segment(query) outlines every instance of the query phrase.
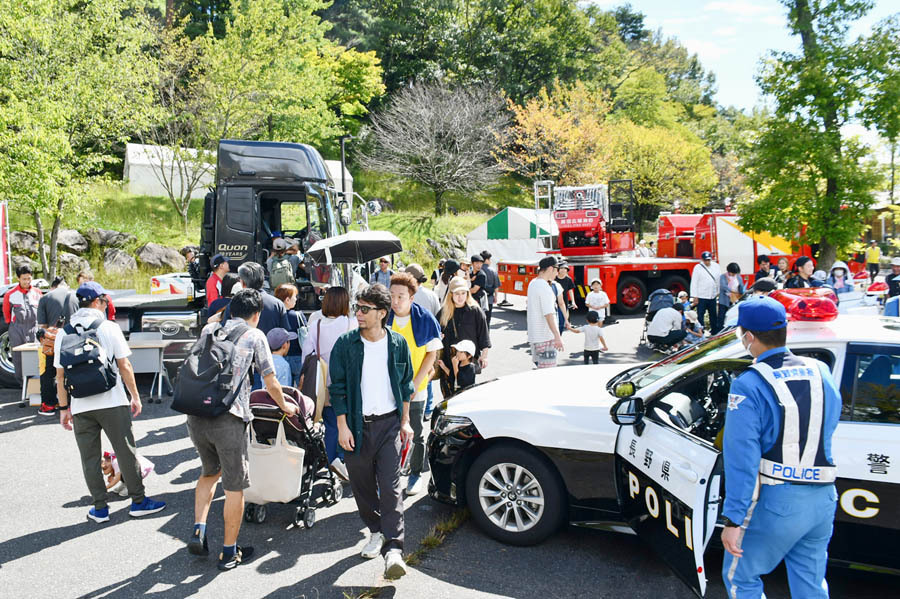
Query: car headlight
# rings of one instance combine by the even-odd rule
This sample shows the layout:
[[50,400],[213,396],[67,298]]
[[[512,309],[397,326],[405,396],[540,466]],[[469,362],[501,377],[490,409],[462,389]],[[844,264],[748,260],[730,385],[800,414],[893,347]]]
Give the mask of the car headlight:
[[472,425],[472,421],[467,417],[447,415],[443,414],[439,416],[434,428],[433,432],[438,435],[448,435]]

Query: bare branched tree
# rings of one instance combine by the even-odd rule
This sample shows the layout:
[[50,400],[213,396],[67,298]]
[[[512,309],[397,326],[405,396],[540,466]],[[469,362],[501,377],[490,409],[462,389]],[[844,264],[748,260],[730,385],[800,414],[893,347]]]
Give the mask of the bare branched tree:
[[187,227],[189,209],[194,193],[214,171],[215,153],[210,140],[215,139],[207,129],[206,120],[202,116],[209,108],[195,88],[198,53],[197,43],[170,28],[159,32],[160,66],[160,78],[156,88],[157,111],[152,128],[139,134],[154,174],[181,218],[183,227]]
[[435,214],[443,214],[443,196],[447,191],[475,192],[495,184],[502,170],[494,151],[503,144],[509,120],[504,99],[496,91],[486,87],[475,87],[451,89],[442,84],[417,84],[398,91],[387,108],[373,115],[371,125],[366,133],[371,143],[366,144],[359,161],[368,169],[394,174],[421,183],[431,189],[434,195]]

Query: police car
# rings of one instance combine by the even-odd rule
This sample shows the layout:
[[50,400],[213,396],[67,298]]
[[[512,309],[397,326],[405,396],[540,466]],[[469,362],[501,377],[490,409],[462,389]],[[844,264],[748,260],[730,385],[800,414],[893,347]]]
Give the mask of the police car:
[[[728,408],[730,382],[751,363],[751,357],[730,330],[692,348],[652,364],[567,366],[563,377],[558,369],[530,371],[481,384],[447,401],[435,416],[428,448],[433,477],[428,489],[433,499],[468,506],[481,530],[504,543],[523,545],[541,542],[566,522],[625,532],[633,531],[646,540],[687,584],[702,596],[706,586],[704,551],[715,531],[724,488],[720,438]],[[828,298],[812,297],[790,303],[788,345],[795,354],[819,359],[829,365],[842,396],[842,416],[833,440],[839,500],[829,558],[834,562],[900,572],[900,345],[900,319],[841,314]]]

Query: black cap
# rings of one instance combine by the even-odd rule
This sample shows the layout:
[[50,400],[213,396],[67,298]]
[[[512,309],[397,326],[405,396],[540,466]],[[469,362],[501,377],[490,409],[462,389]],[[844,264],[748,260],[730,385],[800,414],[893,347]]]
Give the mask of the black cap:
[[447,259],[444,263],[443,268],[443,272],[448,274],[452,276],[455,275],[460,268],[460,264],[456,260],[452,259]]
[[553,256],[546,256],[540,260],[538,265],[539,271],[545,270],[551,267],[557,267],[557,259]]
[[473,254],[470,259],[471,263],[480,262],[484,262],[484,258],[479,254]]

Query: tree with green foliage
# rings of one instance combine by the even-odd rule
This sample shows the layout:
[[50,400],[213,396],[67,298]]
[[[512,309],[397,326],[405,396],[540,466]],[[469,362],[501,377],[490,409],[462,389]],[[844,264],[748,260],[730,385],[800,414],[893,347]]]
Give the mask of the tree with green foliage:
[[[141,2],[130,3],[119,0],[0,0],[0,101],[0,188],[13,209],[33,215],[40,245],[41,266],[45,277],[52,278],[56,272],[57,238],[63,214],[90,200],[83,191],[86,183],[101,176],[109,165],[117,161],[114,148],[128,139],[131,133],[144,127],[152,110],[152,87],[157,66],[154,57],[144,51],[152,42],[149,24]],[[44,218],[52,220],[48,259],[44,242]]]
[[417,84],[395,93],[389,106],[373,114],[359,159],[364,168],[395,175],[423,184],[432,191],[435,214],[439,216],[444,212],[443,196],[449,191],[473,193],[495,184],[503,170],[496,158],[497,149],[503,145],[508,119],[505,103],[501,95],[489,88],[477,87],[452,89],[440,84]]
[[827,271],[841,250],[856,240],[864,230],[867,213],[874,201],[872,191],[878,180],[874,164],[868,159],[868,150],[853,139],[841,135],[841,126],[861,120],[863,107],[869,104],[872,89],[866,84],[880,67],[873,56],[878,50],[870,37],[848,42],[847,33],[851,22],[863,16],[871,7],[871,2],[860,0],[782,0],[789,10],[788,23],[791,33],[800,37],[801,53],[775,52],[764,66],[757,80],[763,92],[774,101],[774,113],[759,134],[747,164],[748,181],[758,198],[740,205],[741,226],[754,231],[769,231],[791,239],[802,232],[805,241],[818,245],[818,265]]
[[610,128],[610,160],[596,176],[594,180],[615,179],[632,179],[636,198],[635,215],[636,230],[640,233],[644,222],[656,220],[661,209],[672,209],[676,204],[685,209],[697,209],[706,205],[710,192],[716,184],[716,174],[711,164],[709,151],[700,141],[688,138],[676,131],[662,127],[644,127],[625,120]]
[[330,146],[339,135],[353,131],[358,125],[356,119],[365,113],[367,104],[384,91],[378,60],[373,52],[359,52],[341,47],[324,38],[328,25],[316,14],[325,5],[317,0],[246,0],[232,8],[232,18],[226,21],[224,34],[219,38],[211,31],[201,39],[197,81],[198,95],[205,107],[206,128],[214,139],[229,137],[274,140],[296,140],[320,146]]

